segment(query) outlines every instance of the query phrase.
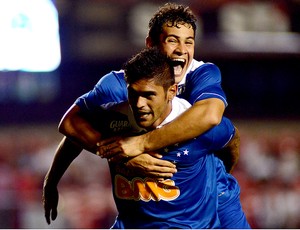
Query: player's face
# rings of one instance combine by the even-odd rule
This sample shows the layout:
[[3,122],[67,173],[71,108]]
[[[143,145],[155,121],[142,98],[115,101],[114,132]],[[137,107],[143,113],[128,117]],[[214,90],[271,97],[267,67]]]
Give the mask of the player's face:
[[168,55],[173,61],[175,76],[175,80],[178,84],[182,79],[187,71],[188,68],[191,63],[194,56],[195,43],[194,32],[193,27],[185,23],[184,25],[180,24],[171,27],[166,24],[163,27],[163,31],[160,37],[160,49]]
[[143,79],[145,80],[140,80],[128,86],[128,94],[129,102],[133,112],[137,124],[141,127],[149,130],[153,129],[157,126],[167,117],[171,110],[171,102],[176,92],[176,85],[172,89],[172,85],[166,93],[163,87],[155,84],[153,80],[147,80]]

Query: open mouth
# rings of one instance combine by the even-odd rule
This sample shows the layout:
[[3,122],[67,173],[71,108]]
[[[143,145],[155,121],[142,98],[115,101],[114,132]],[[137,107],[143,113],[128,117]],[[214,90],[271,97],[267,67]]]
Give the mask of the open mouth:
[[136,112],[136,115],[138,119],[145,119],[152,113],[148,112],[144,112],[138,111],[140,112]]
[[181,75],[183,71],[184,65],[185,67],[185,62],[187,62],[183,59],[172,59],[172,63],[174,70],[175,77],[177,75]]

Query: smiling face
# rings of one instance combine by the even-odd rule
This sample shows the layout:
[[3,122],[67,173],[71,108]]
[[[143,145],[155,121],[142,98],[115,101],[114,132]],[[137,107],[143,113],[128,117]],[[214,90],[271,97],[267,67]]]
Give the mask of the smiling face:
[[[194,30],[191,25],[187,24],[181,24],[177,23],[176,25],[168,25],[168,23],[165,23],[162,28],[162,32],[160,35],[160,42],[158,46],[161,51],[165,53],[173,60],[173,64],[175,75],[175,82],[178,83],[180,82],[186,73],[188,68],[191,63],[194,56],[195,42],[195,34]],[[152,44],[149,38],[148,39],[147,46],[151,46]]]
[[152,47],[143,50],[130,59],[123,65],[124,69],[125,77],[127,83],[128,99],[136,121],[139,126],[148,130],[154,129],[164,121],[171,111],[172,107],[172,101],[176,94],[177,90],[177,84],[175,83],[174,70],[171,64],[171,59],[159,49],[156,47]]
[[163,86],[156,84],[154,80],[142,79],[128,85],[128,94],[129,102],[133,112],[136,121],[139,126],[148,130],[155,129],[168,115],[171,112],[172,106],[171,102],[175,95],[177,90],[176,85],[171,86],[168,90],[165,90]]

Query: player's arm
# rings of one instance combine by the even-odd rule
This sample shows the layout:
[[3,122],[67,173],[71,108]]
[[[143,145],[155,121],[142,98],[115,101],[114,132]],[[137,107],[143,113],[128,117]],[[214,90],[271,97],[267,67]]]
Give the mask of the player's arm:
[[[101,133],[95,129],[93,127],[90,122],[80,111],[80,107],[74,104],[66,113],[62,119],[59,125],[59,131],[82,146],[82,147],[91,152],[97,154],[97,143],[101,138]],[[143,176],[160,177],[167,178],[172,177],[176,170],[176,166],[168,161],[159,159],[158,155],[142,154],[133,158],[128,158],[126,166],[136,175]]]
[[223,101],[217,98],[209,98],[197,102],[190,108],[174,120],[160,128],[139,136],[122,138],[115,138],[104,140],[99,142],[99,152],[107,157],[110,157],[116,154],[124,156],[128,155],[130,156],[137,155],[144,152],[154,151],[173,144],[191,139],[200,135],[220,123],[225,109],[225,105]]
[[93,153],[96,153],[97,148],[96,147],[97,142],[101,139],[101,133],[94,128],[93,127],[87,117],[81,111],[79,106],[75,104],[73,104],[65,114],[61,120],[58,127],[60,132],[66,136],[82,146],[85,149]]
[[238,161],[240,153],[240,135],[239,131],[235,126],[235,133],[233,137],[227,145],[221,149],[215,152],[216,156],[222,160],[226,168],[226,170],[228,173],[232,173]]
[[[101,134],[91,125],[91,120],[95,119],[91,117],[93,113],[104,105],[110,102],[119,102],[127,100],[127,88],[126,83],[124,79],[124,74],[121,70],[117,72],[113,71],[100,78],[100,79],[97,83],[92,90],[84,94],[77,98],[73,105],[68,109],[62,118],[59,125],[59,131],[81,145],[84,148],[91,152],[95,153],[96,142],[101,138]],[[99,116],[97,119],[101,119]]]
[[57,149],[55,154],[54,159],[44,179],[43,190],[43,197],[42,197],[45,215],[46,220],[49,225],[51,220],[55,220],[57,216],[57,212],[58,200],[59,196],[58,193],[57,186],[60,180],[67,169],[74,159],[79,155],[82,150],[82,148],[72,142],[68,138],[64,137],[60,143]]
[[177,118],[170,123],[164,126],[149,133],[145,134],[144,141],[144,150],[149,151],[159,149],[165,146],[171,145],[180,142],[186,141],[190,139],[194,138],[202,134],[213,127],[219,124],[222,118],[225,108],[225,106],[222,100],[215,98],[211,98],[196,102],[195,104]]

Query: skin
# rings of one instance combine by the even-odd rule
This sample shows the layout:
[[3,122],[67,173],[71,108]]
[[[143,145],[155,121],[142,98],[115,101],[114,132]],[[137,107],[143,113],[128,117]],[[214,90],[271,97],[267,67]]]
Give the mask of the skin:
[[[81,147],[72,142],[68,138],[64,137],[59,144],[56,152],[59,153],[55,155],[55,156],[51,166],[46,175],[44,181],[43,188],[43,192],[42,199],[45,212],[45,217],[48,224],[52,223],[50,219],[55,220],[57,216],[57,209],[59,197],[57,186],[61,178],[68,167],[75,158],[79,155],[82,150]],[[66,150],[68,154],[58,154],[63,152],[64,150]]]
[[[176,95],[177,89],[177,85],[175,84],[169,87],[166,91],[162,86],[158,85],[152,80],[148,80],[142,79],[128,86],[129,102],[133,112],[136,121],[139,126],[148,130],[154,129],[170,114],[172,107],[172,100]],[[82,148],[64,137],[59,146],[51,166],[45,177],[43,189],[43,203],[45,211],[45,217],[48,224],[50,224],[51,220],[55,220],[57,216],[57,208],[59,197],[57,186],[63,174],[74,159],[79,155],[82,150]],[[62,147],[69,151],[67,155],[62,153]]]
[[170,113],[172,109],[172,105],[171,100],[175,97],[177,88],[175,86],[171,86],[166,93],[162,86],[158,85],[153,81],[142,79],[132,84],[128,87],[128,91],[129,103],[131,107],[136,121],[139,126],[148,130],[154,129],[165,120],[165,119]]
[[[178,25],[178,27],[171,27],[164,24],[162,33],[160,36],[160,43],[159,48],[168,55],[171,59],[176,60],[178,59],[184,61],[184,65],[180,72],[175,70],[175,82],[178,83],[182,80],[187,70],[193,59],[194,55],[195,43],[194,32],[192,28],[187,25]],[[146,41],[149,48],[152,45],[149,36]]]
[[[182,69],[181,67],[179,72],[175,67],[175,82],[178,83],[181,81],[185,74],[194,57],[195,43],[194,30],[188,25],[179,25],[176,27],[171,27],[165,24],[163,27],[163,31],[160,35],[160,40],[159,49],[165,53],[173,60],[180,60],[185,63]],[[146,40],[147,47],[151,47],[152,45],[151,39],[148,37]]]
[[[115,155],[119,155],[118,159],[123,157],[132,156],[136,156],[142,153],[156,150],[175,143],[185,141],[195,137],[199,135],[218,124],[221,120],[225,107],[224,103],[220,100],[215,98],[211,98],[197,102],[188,110],[172,122],[157,130],[152,131],[140,136],[123,138],[119,137],[115,137],[98,142],[98,147],[97,151],[99,155],[103,157],[104,155],[109,158]],[[194,39],[194,30],[188,25],[178,25],[175,27],[171,27],[165,24],[163,27],[163,31],[160,37],[160,43],[159,48],[174,60],[181,60],[185,63],[180,72],[175,69],[175,78],[177,84],[181,81],[185,74],[194,57],[195,42]],[[148,36],[145,43],[149,47],[154,46],[151,40]]]
[[[145,146],[139,147],[153,136],[149,136],[143,135],[136,138],[132,137],[124,138],[123,139],[116,137],[102,142],[98,142],[101,138],[101,134],[92,127],[80,114],[80,108],[74,104],[67,112],[62,119],[59,125],[59,131],[78,143],[84,148],[103,157],[107,148],[111,148],[111,153],[110,157],[119,153],[119,158],[126,157],[131,154],[137,156],[145,152],[151,152],[165,146],[161,144],[155,148]],[[175,60],[181,60],[184,62],[184,66],[180,72],[175,71],[175,80],[177,83],[181,81],[185,74],[194,56],[194,49],[195,45],[194,38],[194,30],[188,25],[178,25],[178,27],[171,27],[167,25],[164,25],[162,34],[160,36],[160,42],[159,49]],[[144,155],[130,161],[137,161],[127,165],[139,165],[139,160],[142,168],[149,168],[145,171],[151,173],[153,168],[155,168],[153,174],[157,175],[158,171],[161,171],[160,177],[166,176],[167,173],[169,177],[176,172],[175,166],[169,162],[157,162],[161,156],[157,154],[158,159],[152,159],[151,155],[142,154]],[[207,124],[205,127],[206,130],[213,126],[210,120],[214,118],[212,110],[216,100],[221,109],[217,111],[219,112],[221,117],[225,107],[223,102],[218,99],[209,99],[202,102],[196,102],[201,106],[203,106],[201,115],[210,113],[209,119],[204,119]],[[152,47],[153,45],[150,37],[146,37],[146,47]],[[194,109],[190,111],[190,115],[186,119],[190,119],[191,115],[195,114]],[[189,130],[198,128],[191,124]],[[179,135],[176,134],[172,137],[170,133],[170,140]],[[158,140],[161,135],[167,136],[162,133],[157,137]],[[160,170],[158,165],[163,165],[163,166]],[[197,121],[199,115],[195,115]],[[205,107],[211,109],[206,111]],[[193,133],[192,138],[197,135]],[[112,145],[115,141],[117,145]]]
[[[196,137],[219,123],[222,117],[225,107],[224,103],[219,99],[213,98],[196,102],[193,106],[172,122],[166,125],[161,128],[136,137],[128,137],[124,138],[118,137],[101,141],[101,134],[93,128],[81,114],[80,109],[77,105],[72,105],[68,111],[66,112],[59,125],[59,131],[68,137],[63,139],[59,147],[56,152],[55,160],[62,160],[64,154],[74,151],[73,160],[80,153],[83,148],[103,156],[106,149],[110,151],[110,159],[116,158],[118,160],[129,155],[137,156],[127,161],[126,166],[134,171],[137,175],[161,178],[171,178],[176,171],[176,166],[170,162],[159,159],[163,156],[152,152],[168,145],[170,145]],[[186,72],[188,67],[194,56],[194,32],[192,28],[184,25],[177,27],[169,27],[165,25],[163,32],[160,36],[160,43],[159,48],[166,53],[173,59],[178,59],[186,61],[181,71],[175,70],[176,76],[176,82],[180,82]],[[57,213],[58,192],[56,188],[57,184],[67,167],[60,169],[58,175],[50,168],[44,180],[43,199],[46,220],[50,225],[50,219],[55,220]],[[151,39],[147,36],[145,44],[149,47],[153,46]],[[55,174],[57,178],[53,178]]]
[[[161,123],[167,116],[171,111],[170,103],[171,105],[171,100],[168,96],[164,94],[164,90],[162,87],[158,88],[154,81],[145,80],[141,80],[135,83],[134,83],[128,87],[128,92],[129,102],[131,106],[136,121],[139,126],[145,128],[149,129],[153,129]],[[176,92],[173,92],[173,98],[174,96]]]
[[[164,88],[158,85],[153,81],[146,80],[142,79],[132,84],[128,87],[128,96],[130,105],[134,115],[135,120],[140,127],[144,128],[149,131],[155,129],[158,125],[162,123],[171,111],[171,103],[172,99],[176,96],[177,89],[177,85],[175,84],[168,89],[166,93],[164,92]],[[120,154],[114,157],[110,157],[109,161],[117,161],[121,160]],[[107,158],[109,156],[109,152],[106,151],[101,157]],[[135,157],[135,155],[129,154],[125,157]]]

